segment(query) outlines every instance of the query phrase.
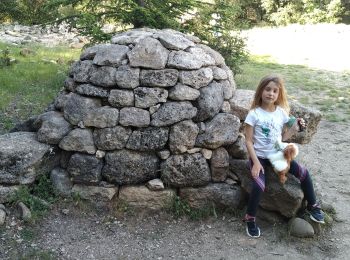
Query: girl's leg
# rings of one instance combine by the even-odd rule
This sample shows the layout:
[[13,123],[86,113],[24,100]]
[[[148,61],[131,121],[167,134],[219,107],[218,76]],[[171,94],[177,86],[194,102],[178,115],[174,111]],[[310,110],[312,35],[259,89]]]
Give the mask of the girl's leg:
[[[259,176],[258,178],[253,180],[252,183],[252,188],[249,197],[247,209],[246,214],[246,218],[255,218],[260,200],[265,188],[265,175],[263,171],[260,171]],[[265,168],[266,163],[266,159],[261,159],[259,158],[261,165]],[[252,167],[252,161],[250,161],[250,170]]]
[[299,179],[301,183],[301,187],[304,193],[304,195],[308,203],[308,204],[307,208],[310,214],[310,217],[313,221],[324,224],[324,214],[321,210],[320,206],[317,204],[316,197],[310,174],[309,174],[308,170],[294,161],[291,162],[290,173],[292,174]]
[[306,199],[308,203],[308,205],[312,205],[311,206],[316,204],[316,197],[311,177],[308,170],[306,168],[299,164],[294,160],[292,162],[291,160],[290,168],[289,172],[294,175],[294,176],[300,180],[302,190]]

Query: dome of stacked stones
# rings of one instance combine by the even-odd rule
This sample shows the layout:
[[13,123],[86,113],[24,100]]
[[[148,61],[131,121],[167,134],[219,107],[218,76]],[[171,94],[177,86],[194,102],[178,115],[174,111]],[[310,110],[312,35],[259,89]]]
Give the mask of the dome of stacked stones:
[[67,166],[67,170],[74,183],[98,184],[101,180],[120,185],[143,183],[160,177],[167,185],[177,187],[206,185],[212,180],[209,160],[213,150],[232,143],[237,139],[240,122],[236,116],[228,113],[230,106],[228,100],[233,96],[235,85],[231,70],[225,65],[223,57],[217,52],[205,45],[201,44],[199,38],[168,30],[133,30],[113,37],[111,44],[101,44],[88,48],[82,52],[80,59],[72,65],[68,77],[65,81],[65,89],[54,102],[56,110],[41,115],[37,121],[41,125],[38,131],[38,141],[51,144],[57,144],[63,150],[71,153]]

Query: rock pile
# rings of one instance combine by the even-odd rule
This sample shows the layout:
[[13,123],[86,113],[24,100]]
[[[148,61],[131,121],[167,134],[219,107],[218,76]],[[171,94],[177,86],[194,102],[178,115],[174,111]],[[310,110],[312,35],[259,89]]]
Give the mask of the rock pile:
[[[242,122],[247,114],[253,92],[236,90],[233,74],[219,53],[200,42],[198,38],[175,31],[143,29],[130,31],[114,36],[111,44],[101,44],[86,49],[72,66],[64,85],[64,89],[55,100],[52,110],[32,119],[28,124],[37,133],[19,132],[0,136],[0,144],[10,147],[8,152],[0,151],[1,164],[0,171],[0,203],[4,201],[4,188],[15,187],[19,184],[32,182],[44,166],[52,169],[51,178],[57,190],[64,196],[77,192],[84,198],[101,201],[122,201],[128,205],[156,209],[166,206],[175,194],[185,199],[194,207],[214,206],[236,208],[240,204],[242,191],[248,191],[249,182],[245,163],[247,157],[243,136],[240,132]],[[281,186],[276,178],[271,180],[275,182],[267,195],[269,199],[264,200],[261,206],[269,210],[276,211],[287,217],[293,216],[301,204],[303,196],[296,180],[290,177],[285,186]],[[293,104],[293,110],[297,116],[303,116],[308,124],[308,130],[296,138],[299,143],[308,142],[315,131],[320,118],[319,112]],[[49,164],[33,158],[36,151],[26,151],[26,143],[37,146],[43,160],[52,156]],[[276,191],[285,194],[284,199],[276,198]],[[28,159],[31,163],[20,162]]]
[[0,41],[12,44],[19,45],[27,44],[32,43],[37,43],[45,45],[51,47],[62,44],[68,45],[73,48],[82,48],[88,41],[86,37],[79,36],[75,30],[70,30],[66,24],[61,24],[58,26],[40,26],[36,25],[32,26],[28,26],[16,24],[0,24]]

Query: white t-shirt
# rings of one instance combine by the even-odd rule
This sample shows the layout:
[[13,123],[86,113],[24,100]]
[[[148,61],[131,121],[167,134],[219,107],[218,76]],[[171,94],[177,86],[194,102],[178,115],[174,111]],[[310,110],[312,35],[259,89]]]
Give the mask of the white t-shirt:
[[282,137],[282,132],[284,124],[288,122],[289,117],[285,111],[281,107],[277,106],[275,112],[270,112],[266,111],[259,107],[249,111],[249,112],[244,122],[254,128],[253,137],[254,148],[257,156],[261,158],[267,158],[268,154],[276,151],[275,144],[277,141],[281,141]]

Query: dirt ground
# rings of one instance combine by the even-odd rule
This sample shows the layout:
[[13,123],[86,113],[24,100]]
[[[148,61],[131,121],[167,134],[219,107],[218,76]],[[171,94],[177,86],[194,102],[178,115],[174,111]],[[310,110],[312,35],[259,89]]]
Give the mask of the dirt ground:
[[249,238],[245,232],[245,227],[242,223],[240,214],[218,214],[218,218],[212,217],[200,220],[191,220],[185,217],[176,220],[170,213],[137,214],[127,213],[116,215],[113,211],[87,207],[82,204],[76,205],[62,202],[45,217],[34,225],[25,225],[14,218],[9,219],[6,226],[0,230],[0,259],[270,259],[349,259],[350,251],[350,227],[348,218],[350,211],[350,175],[349,144],[350,137],[349,124],[333,123],[322,121],[316,134],[311,143],[301,147],[301,153],[298,158],[311,170],[319,199],[334,206],[337,212],[335,220],[331,226],[325,229],[322,234],[312,239],[305,239],[295,238],[288,235],[286,222],[273,225],[260,221],[259,224],[262,230],[262,236],[258,239]]

